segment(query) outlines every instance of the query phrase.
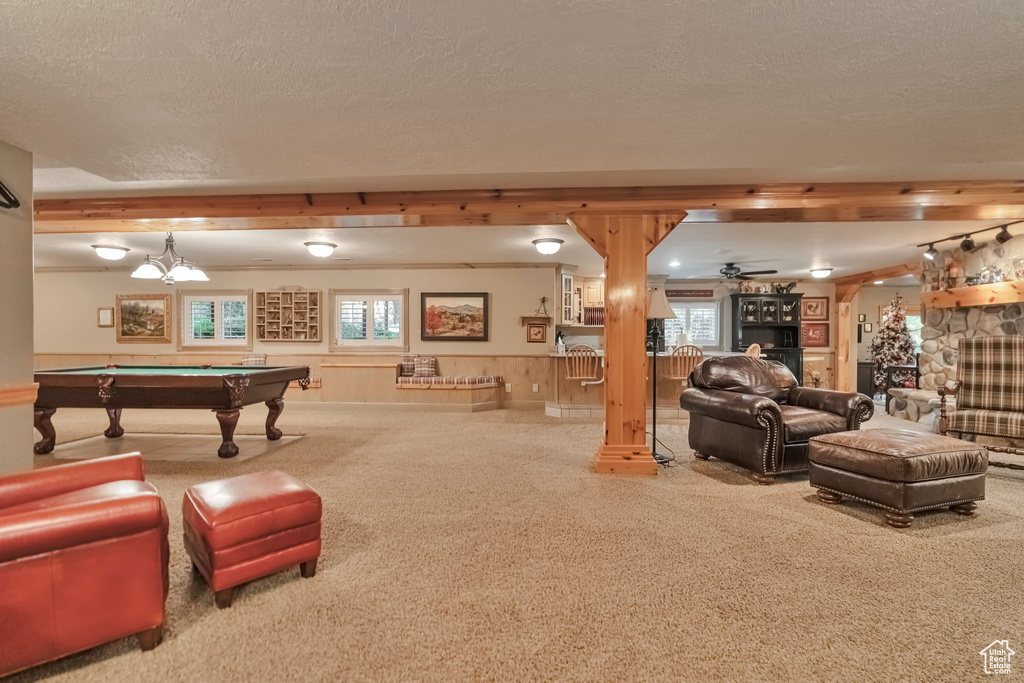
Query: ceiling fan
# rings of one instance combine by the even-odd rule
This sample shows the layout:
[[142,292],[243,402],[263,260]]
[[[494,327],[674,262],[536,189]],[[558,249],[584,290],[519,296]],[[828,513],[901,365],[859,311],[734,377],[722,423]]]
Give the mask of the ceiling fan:
[[769,270],[748,271],[744,272],[741,268],[736,266],[735,263],[726,263],[724,267],[718,272],[726,279],[732,279],[745,280],[752,279],[753,276],[774,274],[779,272],[773,269]]

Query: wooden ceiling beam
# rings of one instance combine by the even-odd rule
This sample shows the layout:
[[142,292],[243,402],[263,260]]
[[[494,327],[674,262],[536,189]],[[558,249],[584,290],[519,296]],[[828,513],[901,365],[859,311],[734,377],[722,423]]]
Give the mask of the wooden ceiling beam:
[[899,264],[892,266],[854,274],[831,280],[836,288],[836,303],[850,303],[858,292],[861,286],[877,281],[910,275],[917,275],[921,269],[919,262],[909,264]]
[[908,275],[915,275],[919,273],[921,269],[920,263],[904,263],[836,278],[832,281],[836,286],[852,284],[862,285],[872,283],[879,280],[883,280]]
[[386,216],[403,225],[501,225],[563,223],[568,212],[687,211],[689,222],[758,222],[1009,219],[1024,218],[1024,181],[972,181],[966,182],[790,184],[438,191],[192,196],[60,199],[40,199],[35,202],[36,222],[89,222],[170,219],[365,217]]

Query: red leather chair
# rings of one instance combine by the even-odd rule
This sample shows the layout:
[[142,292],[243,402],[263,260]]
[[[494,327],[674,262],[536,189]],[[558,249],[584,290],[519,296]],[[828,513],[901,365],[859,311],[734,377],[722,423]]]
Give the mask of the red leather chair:
[[144,650],[155,648],[162,637],[168,582],[168,518],[166,509],[155,488],[144,481],[143,459],[136,453],[62,465],[0,478],[0,676],[134,634]]

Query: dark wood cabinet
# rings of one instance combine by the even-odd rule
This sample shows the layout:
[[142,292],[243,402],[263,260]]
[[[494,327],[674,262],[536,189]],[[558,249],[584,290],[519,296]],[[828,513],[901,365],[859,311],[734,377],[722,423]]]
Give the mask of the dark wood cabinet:
[[874,370],[875,366],[874,362],[869,361],[867,362],[857,362],[857,391],[868,396],[874,396],[875,392],[874,379]]
[[760,344],[764,358],[779,361],[786,365],[802,385],[803,379],[803,350],[800,346],[800,314],[802,294],[757,294],[733,293],[732,298],[732,351],[743,352],[752,344]]

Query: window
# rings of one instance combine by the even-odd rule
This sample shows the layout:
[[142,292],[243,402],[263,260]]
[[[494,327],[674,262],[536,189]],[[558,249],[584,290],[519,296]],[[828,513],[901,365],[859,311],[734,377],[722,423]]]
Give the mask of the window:
[[248,293],[216,294],[197,294],[183,295],[181,308],[183,316],[182,327],[182,346],[249,346],[248,321]]
[[670,302],[670,305],[677,318],[665,320],[665,331],[666,343],[673,345],[678,334],[688,332],[691,344],[702,347],[717,348],[721,346],[720,315],[720,302]]
[[405,347],[407,290],[398,290],[373,292],[333,290],[334,301],[335,321],[333,337],[334,345],[343,347],[376,346]]
[[923,341],[922,336],[923,322],[920,315],[912,315],[908,314],[906,317],[906,325],[915,349],[915,353],[920,353]]

